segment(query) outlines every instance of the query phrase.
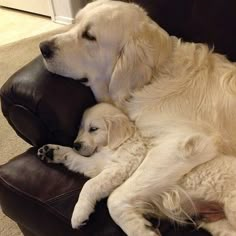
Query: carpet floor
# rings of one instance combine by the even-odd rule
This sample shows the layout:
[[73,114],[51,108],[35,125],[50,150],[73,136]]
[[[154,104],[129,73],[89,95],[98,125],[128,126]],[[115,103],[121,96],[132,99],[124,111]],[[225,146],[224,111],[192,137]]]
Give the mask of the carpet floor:
[[[46,39],[51,35],[55,34],[60,31],[56,30],[51,32],[40,35],[30,38],[21,40],[4,46],[0,46],[0,88],[11,75],[38,55],[40,54],[38,44],[45,39]],[[25,151],[25,150],[31,146],[25,142],[19,137],[18,137],[14,131],[7,122],[0,110],[0,166],[15,156]],[[0,208],[0,236],[23,236],[16,224],[3,214]]]
[[[10,8],[0,7],[0,46],[4,45],[8,43],[12,43],[23,39],[32,37],[38,35],[63,27],[62,25],[55,23],[48,17],[43,16],[31,13]],[[4,1],[0,1],[0,4]]]

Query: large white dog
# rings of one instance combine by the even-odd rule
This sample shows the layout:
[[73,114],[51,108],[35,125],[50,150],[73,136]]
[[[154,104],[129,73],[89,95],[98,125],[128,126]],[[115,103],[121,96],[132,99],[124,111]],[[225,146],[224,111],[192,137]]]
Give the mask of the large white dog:
[[[170,36],[147,16],[146,12],[137,5],[123,2],[103,0],[89,4],[77,14],[77,23],[68,32],[55,36],[40,45],[41,50],[45,59],[45,63],[49,71],[76,79],[91,87],[98,101],[111,101],[124,110],[140,129],[143,136],[151,138],[153,146],[141,166],[127,183],[138,197],[131,196],[127,199],[122,199],[122,196],[113,195],[113,201],[118,203],[109,206],[110,212],[113,218],[128,235],[154,235],[146,226],[138,211],[126,216],[119,214],[120,207],[118,207],[121,201],[127,201],[122,205],[129,208],[129,202],[138,201],[144,199],[153,199],[154,194],[160,194],[180,181],[182,177],[195,167],[220,155],[231,156],[236,156],[236,67],[223,56],[212,52],[208,47],[202,44],[185,43],[175,37]],[[236,228],[236,205],[232,206],[231,202],[235,202],[236,193],[226,200],[219,199],[224,205],[226,216],[231,218],[230,225],[224,220],[218,223],[221,229],[227,226]],[[193,148],[201,148],[201,139],[207,137],[215,142],[207,154],[202,156],[191,155]],[[178,146],[172,143],[180,143],[189,155],[179,155]],[[211,195],[206,193],[206,198],[213,200]]]

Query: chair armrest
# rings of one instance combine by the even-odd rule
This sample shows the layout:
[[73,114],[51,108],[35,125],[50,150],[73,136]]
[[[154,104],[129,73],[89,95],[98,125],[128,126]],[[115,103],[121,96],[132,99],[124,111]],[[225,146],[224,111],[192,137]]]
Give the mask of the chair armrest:
[[50,164],[46,164],[36,158],[37,148],[34,147],[29,149],[24,153],[17,156],[4,165],[0,166],[0,202],[3,213],[32,232],[32,235],[49,236],[125,236],[121,229],[113,222],[106,207],[106,200],[104,200],[97,205],[95,213],[91,216],[87,225],[79,230],[73,230],[71,226],[71,219],[72,213],[82,187],[87,180],[84,176],[70,172],[61,165]]
[[[0,166],[0,202],[3,212],[9,217],[32,232],[30,235],[51,236],[125,236],[125,234],[115,223],[110,216],[105,199],[96,204],[95,212],[90,217],[86,225],[78,230],[73,230],[70,222],[73,210],[83,185],[88,180],[84,176],[70,172],[61,165],[49,164],[45,164],[36,158],[37,148],[33,147],[14,158],[6,164]],[[194,226],[190,224],[183,226],[179,225],[176,227],[173,222],[153,220],[154,225],[158,225],[161,235],[170,236],[210,236],[210,234],[203,230],[194,228]]]
[[9,123],[20,137],[29,143],[35,146],[40,146],[46,143],[57,143],[63,145],[71,145],[77,133],[81,118],[84,110],[89,107],[95,104],[95,99],[90,89],[82,85],[77,81],[50,73],[45,68],[41,57],[38,57],[15,73],[1,88],[0,93],[2,111]]

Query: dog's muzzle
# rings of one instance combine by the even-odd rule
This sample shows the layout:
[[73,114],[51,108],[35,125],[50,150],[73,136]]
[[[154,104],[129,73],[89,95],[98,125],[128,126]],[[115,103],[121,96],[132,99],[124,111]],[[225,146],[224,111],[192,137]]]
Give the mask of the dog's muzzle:
[[96,147],[89,146],[87,145],[83,142],[75,142],[73,145],[73,149],[81,155],[85,157],[89,157],[95,153],[97,149]]
[[81,142],[77,142],[73,144],[73,148],[77,151],[79,151],[81,148],[82,147],[82,143]]

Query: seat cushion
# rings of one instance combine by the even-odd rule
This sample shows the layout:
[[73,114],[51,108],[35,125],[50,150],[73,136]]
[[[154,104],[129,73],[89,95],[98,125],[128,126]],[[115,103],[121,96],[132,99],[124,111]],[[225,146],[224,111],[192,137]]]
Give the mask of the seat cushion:
[[[70,220],[74,206],[77,200],[82,187],[87,179],[81,175],[70,172],[61,165],[46,164],[40,161],[36,156],[37,148],[32,148],[13,159],[8,163],[0,167],[0,203],[5,214],[21,225],[27,228],[36,235],[45,236],[50,236],[54,235],[61,236],[69,235],[86,236],[123,236],[125,235],[119,227],[114,223],[109,215],[106,205],[106,199],[97,204],[95,213],[91,216],[87,225],[78,230],[71,229]],[[160,228],[164,236],[170,236],[201,235],[210,235],[202,230],[195,230],[190,226],[186,228],[173,226],[167,222],[161,222]]]

